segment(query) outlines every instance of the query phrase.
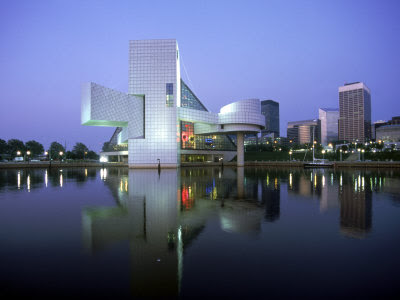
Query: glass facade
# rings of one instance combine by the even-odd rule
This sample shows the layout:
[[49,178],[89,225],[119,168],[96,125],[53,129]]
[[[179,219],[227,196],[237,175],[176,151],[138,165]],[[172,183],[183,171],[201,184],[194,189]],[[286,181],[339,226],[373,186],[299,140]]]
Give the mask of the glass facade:
[[205,111],[208,111],[205,107],[201,102],[194,94],[185,83],[181,79],[181,107]]
[[274,133],[276,138],[280,136],[279,119],[279,103],[275,101],[271,100],[263,100],[265,101],[261,101],[261,112],[265,117],[265,128],[262,132],[269,133]]
[[224,135],[194,135],[194,123],[189,122],[181,121],[181,149],[192,150],[208,150],[231,151],[236,151],[236,146],[233,142],[228,136]]

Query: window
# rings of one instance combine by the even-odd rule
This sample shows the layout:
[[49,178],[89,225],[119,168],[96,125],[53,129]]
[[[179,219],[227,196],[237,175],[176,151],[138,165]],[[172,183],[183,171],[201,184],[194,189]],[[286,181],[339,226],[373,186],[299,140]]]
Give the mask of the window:
[[174,103],[173,88],[173,83],[166,83],[166,106],[169,107],[173,107]]

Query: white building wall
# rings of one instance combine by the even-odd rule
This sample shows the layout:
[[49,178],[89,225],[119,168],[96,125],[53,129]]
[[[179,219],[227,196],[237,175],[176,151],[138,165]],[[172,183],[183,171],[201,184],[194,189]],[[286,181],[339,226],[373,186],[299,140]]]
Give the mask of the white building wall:
[[143,98],[120,92],[91,82],[82,85],[82,98],[81,121],[84,125],[106,126],[117,127],[124,127],[121,142],[126,142],[128,138],[133,138],[143,136]]
[[[144,139],[129,139],[128,150],[129,148],[129,165],[138,167],[156,165],[159,158],[163,167],[176,167],[179,163],[179,134],[177,126],[177,101],[180,96],[179,54],[176,40],[171,39],[169,40],[150,40],[130,41],[129,94],[145,95],[145,128]],[[173,83],[173,90],[174,102],[171,107],[167,107],[166,102],[166,83]]]

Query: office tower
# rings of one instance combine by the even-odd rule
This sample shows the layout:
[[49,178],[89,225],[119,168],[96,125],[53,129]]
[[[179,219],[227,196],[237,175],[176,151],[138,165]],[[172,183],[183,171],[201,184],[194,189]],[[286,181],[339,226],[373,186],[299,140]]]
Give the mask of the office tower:
[[308,120],[288,122],[287,131],[287,138],[291,141],[296,144],[300,144],[311,143],[313,142],[313,135],[314,137],[314,141],[320,143],[321,139],[321,124],[319,119],[315,119],[313,120]]
[[261,102],[261,112],[265,117],[265,130],[262,131],[262,136],[268,134],[273,133],[275,138],[280,136],[279,115],[279,103],[275,101],[271,100],[264,100],[262,101]]
[[321,122],[321,141],[322,145],[326,146],[327,145],[331,142],[338,140],[338,125],[339,113],[339,109],[324,108],[320,108],[319,111],[319,118]]
[[339,107],[340,111],[339,126],[339,140],[343,140],[351,142],[355,141],[362,142],[371,139],[371,97],[369,88],[363,82],[356,82],[354,83],[350,83],[339,87]]

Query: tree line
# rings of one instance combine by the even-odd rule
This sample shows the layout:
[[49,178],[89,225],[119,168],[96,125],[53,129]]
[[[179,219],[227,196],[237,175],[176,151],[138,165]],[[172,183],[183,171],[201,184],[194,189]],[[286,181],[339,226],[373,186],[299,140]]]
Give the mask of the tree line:
[[11,160],[18,156],[24,157],[26,159],[36,159],[34,158],[47,159],[57,160],[66,159],[94,159],[98,160],[99,156],[96,152],[89,150],[87,146],[82,143],[78,142],[75,144],[71,151],[66,151],[65,147],[61,144],[55,141],[51,143],[50,147],[45,152],[44,146],[40,143],[34,140],[27,141],[25,144],[22,140],[15,139],[11,139],[7,141],[0,139],[0,160],[7,159]]

